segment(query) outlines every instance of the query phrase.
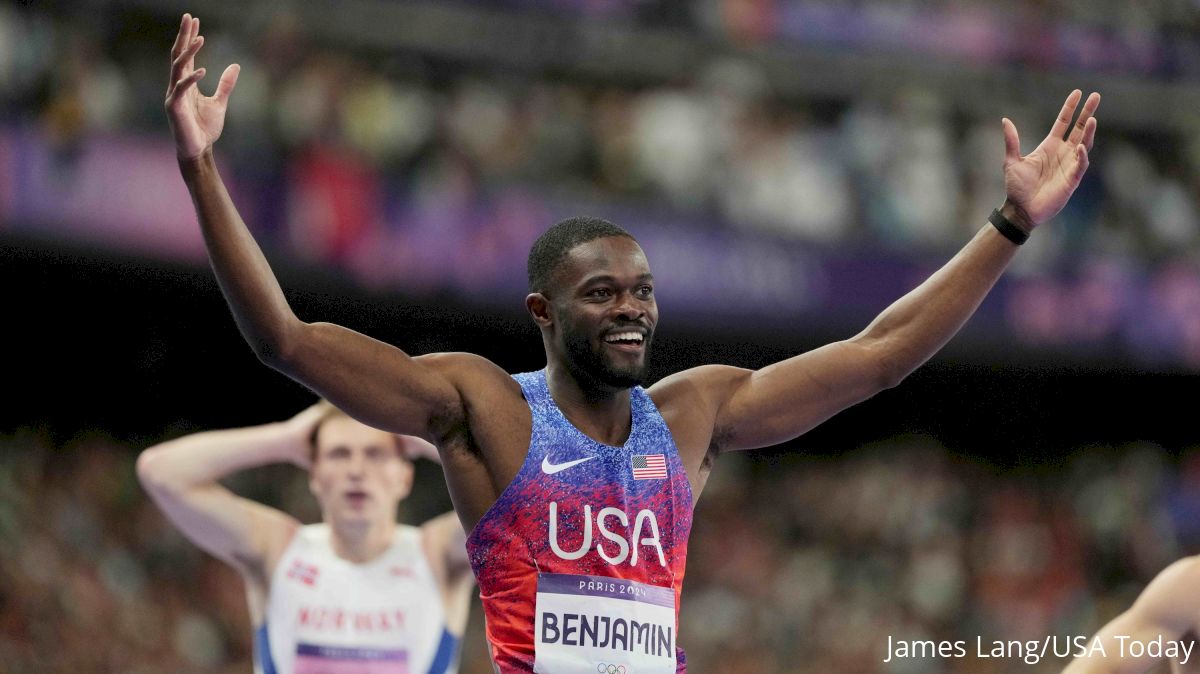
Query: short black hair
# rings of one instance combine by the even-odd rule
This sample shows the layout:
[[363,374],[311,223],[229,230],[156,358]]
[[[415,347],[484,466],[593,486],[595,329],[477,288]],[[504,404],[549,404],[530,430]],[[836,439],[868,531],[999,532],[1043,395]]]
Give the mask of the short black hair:
[[635,238],[623,228],[605,219],[589,216],[575,216],[556,223],[536,240],[530,250],[527,266],[529,293],[545,293],[554,271],[570,250],[579,245],[596,239],[615,236],[626,237],[636,242]]

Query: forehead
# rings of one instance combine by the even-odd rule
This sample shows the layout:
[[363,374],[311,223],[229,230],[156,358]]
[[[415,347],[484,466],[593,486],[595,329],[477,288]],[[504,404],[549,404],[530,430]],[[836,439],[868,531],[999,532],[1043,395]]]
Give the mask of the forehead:
[[351,418],[343,416],[335,416],[322,423],[317,435],[317,445],[319,449],[330,448],[336,446],[349,446],[354,447],[376,445],[388,446],[394,443],[394,439],[391,433],[367,426]]
[[577,245],[569,251],[557,270],[556,276],[561,283],[572,286],[597,276],[612,276],[619,279],[626,278],[633,279],[650,273],[648,261],[641,247],[631,238],[620,236],[613,236],[596,239]]

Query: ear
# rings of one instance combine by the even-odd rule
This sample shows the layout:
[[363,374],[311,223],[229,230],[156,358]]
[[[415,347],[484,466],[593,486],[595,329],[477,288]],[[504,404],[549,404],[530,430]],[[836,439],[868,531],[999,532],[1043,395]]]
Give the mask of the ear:
[[402,469],[405,477],[404,492],[406,496],[410,494],[414,485],[415,479],[415,466],[411,461],[406,463]]
[[553,317],[551,307],[551,301],[541,293],[532,293],[527,296],[525,301],[527,309],[535,322],[542,328],[548,328],[553,325]]
[[320,501],[319,497],[315,472],[311,466],[308,472],[308,488],[313,497]]

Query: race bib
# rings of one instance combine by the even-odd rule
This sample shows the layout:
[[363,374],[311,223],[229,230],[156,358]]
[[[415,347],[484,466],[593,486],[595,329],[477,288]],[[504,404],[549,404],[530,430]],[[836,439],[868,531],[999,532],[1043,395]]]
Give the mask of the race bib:
[[399,650],[322,646],[300,643],[297,647],[294,674],[409,674],[407,651]]
[[676,674],[675,594],[671,588],[655,586],[618,578],[579,575],[540,573],[538,577],[535,625],[535,673],[547,674]]

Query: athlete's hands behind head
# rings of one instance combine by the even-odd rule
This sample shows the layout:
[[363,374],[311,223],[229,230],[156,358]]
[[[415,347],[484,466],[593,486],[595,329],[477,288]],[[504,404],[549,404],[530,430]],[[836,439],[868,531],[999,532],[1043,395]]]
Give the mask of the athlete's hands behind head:
[[[312,439],[318,425],[333,414],[340,414],[332,404],[326,400],[322,399],[283,422],[289,436],[295,439],[294,445],[296,449],[290,458],[293,463],[306,470],[312,468]],[[425,440],[412,436],[396,434],[395,439],[402,456],[412,463],[422,458],[441,465],[441,460],[436,447]]]
[[234,63],[227,67],[221,77],[214,96],[202,96],[197,84],[205,75],[205,68],[194,68],[195,57],[205,39],[199,35],[199,19],[185,13],[171,53],[172,59],[168,87],[164,104],[176,144],[177,156],[181,159],[193,159],[211,147],[220,136],[223,128],[228,100],[237,82],[240,66]]
[[312,467],[312,436],[319,423],[329,415],[334,409],[331,403],[322,399],[283,422],[290,437],[294,438],[293,445],[295,449],[292,453],[291,459],[292,463],[306,470]]
[[1075,89],[1067,98],[1047,137],[1029,154],[1022,158],[1017,128],[1008,118],[1002,120],[1005,139],[1004,179],[1007,196],[1006,206],[1011,206],[1012,213],[1004,213],[1015,223],[1028,231],[1050,219],[1062,209],[1079,184],[1089,165],[1088,155],[1093,145],[1097,123],[1094,114],[1100,102],[1100,94],[1094,92],[1089,95],[1076,122],[1072,126],[1071,121],[1083,92]]

